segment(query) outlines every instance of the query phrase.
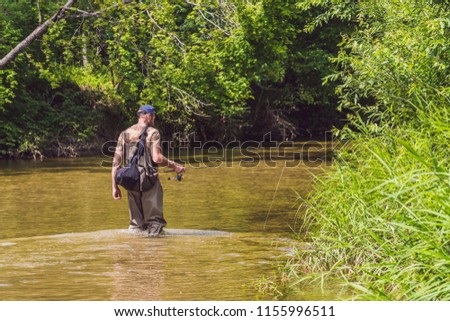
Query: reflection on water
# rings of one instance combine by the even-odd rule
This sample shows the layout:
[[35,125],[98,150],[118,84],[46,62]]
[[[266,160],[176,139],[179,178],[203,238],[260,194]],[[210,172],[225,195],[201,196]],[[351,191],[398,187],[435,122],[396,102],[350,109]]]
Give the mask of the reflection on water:
[[[288,253],[296,208],[294,204],[297,194],[304,195],[311,187],[311,174],[320,171],[319,167],[298,166],[284,168],[284,161],[277,160],[274,168],[261,163],[251,167],[225,166],[210,169],[188,170],[182,182],[172,180],[173,173],[160,173],[165,199],[164,209],[168,227],[178,234],[154,239],[129,234],[124,230],[128,225],[127,200],[115,201],[111,197],[109,168],[101,168],[101,158],[82,158],[73,160],[46,160],[42,162],[20,161],[0,162],[0,222],[0,300],[244,300],[267,299],[252,286],[262,278],[273,274],[277,263],[283,260]],[[178,235],[179,229],[214,230],[228,232],[218,235]]]

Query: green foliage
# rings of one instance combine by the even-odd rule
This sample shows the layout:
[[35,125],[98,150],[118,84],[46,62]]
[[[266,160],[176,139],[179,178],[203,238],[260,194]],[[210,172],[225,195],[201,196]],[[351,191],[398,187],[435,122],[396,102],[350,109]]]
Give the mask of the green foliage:
[[[329,79],[340,79],[342,83],[338,88],[341,100],[341,106],[352,110],[347,127],[337,133],[342,138],[348,139],[350,143],[337,153],[335,170],[317,178],[316,190],[305,203],[304,226],[313,251],[299,251],[292,264],[297,264],[295,272],[303,281],[322,277],[346,279],[364,299],[391,300],[449,300],[450,288],[447,283],[450,272],[449,224],[450,176],[449,138],[450,132],[449,50],[449,24],[450,10],[447,6],[437,7],[429,1],[378,1],[374,2],[360,2],[353,15],[360,25],[357,30],[344,38],[341,51],[336,61],[340,71]],[[329,11],[335,9],[329,2]]]
[[[20,15],[16,13],[19,12],[25,8],[24,3],[13,3],[6,7],[0,7],[0,28],[1,32],[0,43],[0,56],[2,57],[8,53],[11,48],[21,40],[23,32],[27,32],[28,30],[27,25],[25,21],[31,18],[30,12],[24,13]],[[6,104],[11,102],[15,95],[14,90],[18,87],[17,74],[13,68],[8,70],[0,70],[0,112],[3,112]],[[14,63],[20,64],[20,59]]]
[[9,108],[1,116],[2,129],[6,134],[5,140],[0,141],[2,149],[2,154],[8,154],[14,151],[20,154],[42,155],[46,151],[55,151],[58,155],[71,156],[77,155],[79,147],[92,141],[95,133],[100,114],[98,110],[90,110],[88,101],[97,99],[96,94],[85,91],[81,91],[78,87],[68,83],[59,88],[52,89],[46,81],[38,82],[33,78],[31,83],[24,84],[26,89],[15,99],[13,108]]
[[0,70],[0,112],[4,112],[4,107],[7,103],[11,103],[15,95],[14,94],[14,89],[17,87],[18,83],[16,79],[16,73],[12,70]]
[[403,10],[398,10],[398,3],[394,1],[387,1],[373,7],[367,6],[362,9],[362,14],[368,17],[362,29],[350,37],[344,39],[344,49],[336,60],[343,68],[341,76],[343,80],[343,84],[339,89],[342,99],[342,106],[368,112],[370,116],[379,118],[388,106],[395,106],[395,111],[390,113],[393,118],[388,123],[397,124],[413,119],[415,116],[410,107],[409,100],[415,100],[416,95],[430,94],[435,90],[447,85],[449,80],[448,69],[450,65],[449,47],[450,18],[448,10],[443,12],[432,6],[427,5],[425,1],[410,2],[401,6]]
[[[445,139],[450,131],[449,123],[443,124],[442,118],[434,119],[432,115],[448,108],[444,116],[449,117],[448,110],[449,97],[441,97],[441,104],[423,102],[429,111],[422,120],[422,129],[411,126],[391,130],[374,138],[364,134],[353,134],[352,146],[338,153],[335,170],[317,181],[315,195],[306,201],[306,213],[304,219],[308,222],[308,236],[313,245],[314,251],[298,252],[298,262],[302,262],[309,256],[309,265],[301,267],[317,274],[310,274],[310,279],[323,273],[331,278],[342,277],[359,292],[359,298],[383,300],[449,300],[450,290],[446,281],[450,271],[449,241],[450,231],[449,216],[450,202],[450,160],[448,156],[449,141]],[[420,114],[425,106],[409,106]]]
[[[94,94],[100,101],[87,101],[80,109],[94,110],[98,105],[122,120],[116,132],[135,119],[136,106],[146,103],[154,104],[159,110],[160,126],[168,132],[201,133],[202,138],[224,140],[229,138],[258,137],[270,130],[279,138],[295,137],[299,132],[319,133],[330,128],[339,116],[335,112],[336,100],[333,81],[322,86],[322,78],[334,72],[328,59],[336,56],[340,33],[346,30],[348,24],[337,17],[333,28],[324,25],[309,33],[303,31],[313,18],[310,9],[301,9],[294,0],[281,2],[270,0],[248,1],[192,1],[176,0],[123,2],[111,0],[78,1],[68,12],[68,17],[52,25],[40,40],[36,41],[0,74],[0,108],[8,112],[20,101],[16,98],[27,92],[26,83],[46,81],[53,95],[64,90],[67,84],[79,87],[81,96]],[[1,34],[0,51],[3,55],[28,34],[41,22],[47,20],[65,1],[38,1],[35,6],[20,2],[5,3],[0,12],[3,16]],[[98,12],[96,16],[81,17],[85,12]],[[19,116],[13,125],[21,127]],[[37,135],[46,128],[35,128]],[[19,137],[16,145],[23,145]],[[313,7],[314,12],[324,9]],[[99,128],[108,127],[103,123]]]

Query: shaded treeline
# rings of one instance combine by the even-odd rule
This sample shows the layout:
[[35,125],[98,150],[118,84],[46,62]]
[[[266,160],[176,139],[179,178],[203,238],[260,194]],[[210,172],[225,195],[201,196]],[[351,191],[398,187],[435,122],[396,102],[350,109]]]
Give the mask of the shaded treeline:
[[[322,135],[340,122],[343,117],[336,109],[337,99],[334,82],[322,83],[323,79],[334,72],[330,59],[337,56],[341,35],[352,30],[354,23],[337,18],[322,27],[310,28],[311,18],[324,13],[320,7],[303,8],[295,1],[187,1],[181,0],[139,1],[86,0],[76,2],[65,18],[53,24],[43,36],[35,41],[0,72],[0,149],[2,154],[11,156],[48,154],[73,155],[84,149],[96,149],[101,142],[116,138],[120,130],[134,121],[136,108],[141,104],[154,104],[159,110],[159,126],[169,140],[174,132],[183,139],[189,139],[193,133],[201,140],[259,139],[269,131],[275,139],[299,139]],[[0,10],[0,56],[5,55],[40,24],[55,13],[65,1],[3,1]]]

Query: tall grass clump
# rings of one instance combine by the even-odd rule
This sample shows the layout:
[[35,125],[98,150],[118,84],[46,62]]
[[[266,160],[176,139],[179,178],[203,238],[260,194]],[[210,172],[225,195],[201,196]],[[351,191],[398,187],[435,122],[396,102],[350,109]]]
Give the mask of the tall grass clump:
[[318,177],[312,195],[301,203],[303,240],[311,243],[308,249],[298,249],[286,269],[293,285],[319,279],[324,280],[338,278],[353,287],[357,298],[383,300],[450,300],[450,144],[450,62],[449,45],[450,16],[448,7],[437,8],[431,1],[377,1],[372,4],[362,3],[356,15],[360,21],[359,30],[344,38],[343,49],[337,61],[340,67],[339,78],[343,84],[338,88],[342,101],[342,106],[351,110],[348,127],[337,134],[349,142],[336,154],[334,169]]
[[[318,178],[313,195],[302,206],[306,206],[303,228],[308,231],[306,237],[313,245],[308,251],[298,251],[295,263],[298,275],[308,274],[312,277],[325,274],[343,278],[349,282],[367,298],[401,300],[407,299],[422,300],[450,300],[450,171],[449,144],[450,122],[444,123],[439,119],[425,118],[423,130],[409,129],[391,130],[389,134],[376,137],[368,137],[364,134],[354,134],[351,143],[337,154],[335,170]],[[435,110],[436,114],[446,113],[447,120],[450,115],[448,108],[430,103],[427,107]]]

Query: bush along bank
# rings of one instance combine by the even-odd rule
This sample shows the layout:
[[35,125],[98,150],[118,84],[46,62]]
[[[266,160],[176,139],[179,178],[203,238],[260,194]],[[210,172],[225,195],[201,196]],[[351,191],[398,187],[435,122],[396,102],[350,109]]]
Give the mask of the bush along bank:
[[13,103],[6,108],[0,110],[0,158],[28,158],[41,159],[47,157],[76,157],[92,153],[100,154],[102,143],[117,135],[119,125],[126,121],[125,117],[100,91],[81,90],[76,84],[67,83],[60,87],[52,89],[49,84],[41,80],[38,84],[34,78],[33,85],[25,86],[25,90],[19,92]]
[[360,30],[344,39],[342,52],[336,61],[339,65],[342,84],[339,89],[342,105],[352,109],[348,127],[337,133],[339,137],[349,139],[351,143],[337,153],[334,169],[317,178],[315,189],[309,198],[302,201],[300,218],[303,222],[301,240],[309,242],[310,247],[297,250],[284,269],[283,276],[295,288],[313,282],[339,280],[353,289],[356,299],[396,300],[450,300],[450,156],[450,92],[448,86],[450,59],[447,48],[450,31],[450,25],[439,23],[447,20],[450,15],[448,5],[438,9],[433,4],[423,1],[404,3],[393,1],[372,5],[367,3],[357,9],[361,18]]
[[[318,178],[314,193],[303,205],[305,209],[302,219],[307,232],[305,237],[311,244],[309,249],[298,250],[286,270],[294,280],[305,277],[304,282],[318,280],[325,276],[343,279],[355,288],[360,298],[368,299],[411,300],[450,300],[450,286],[447,279],[450,273],[450,165],[448,139],[450,125],[439,120],[428,118],[422,130],[410,128],[391,130],[375,138],[365,134],[353,134],[352,146],[339,152],[334,171]],[[445,111],[441,106],[434,106],[437,113]]]

